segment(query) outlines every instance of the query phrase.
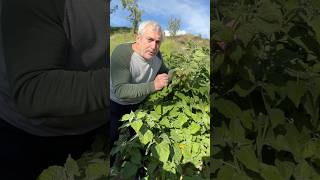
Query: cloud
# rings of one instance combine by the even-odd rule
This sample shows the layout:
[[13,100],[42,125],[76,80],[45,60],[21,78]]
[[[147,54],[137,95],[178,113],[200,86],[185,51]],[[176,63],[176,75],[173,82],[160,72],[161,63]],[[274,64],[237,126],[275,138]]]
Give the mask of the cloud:
[[[183,30],[179,30],[176,34],[177,35],[182,35],[187,34],[187,31]],[[165,35],[166,36],[170,36],[170,32],[167,30],[164,31]]]

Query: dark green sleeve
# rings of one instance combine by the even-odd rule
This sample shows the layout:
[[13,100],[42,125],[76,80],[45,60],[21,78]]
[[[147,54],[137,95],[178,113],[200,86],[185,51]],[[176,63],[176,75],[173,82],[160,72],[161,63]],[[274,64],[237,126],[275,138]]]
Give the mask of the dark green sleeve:
[[106,108],[108,101],[108,69],[106,66],[90,70],[78,70],[66,69],[69,60],[68,51],[70,48],[70,43],[67,39],[63,28],[64,8],[65,0],[5,0],[4,9],[2,22],[5,57],[8,71],[8,77],[12,89],[12,93],[18,108],[23,114],[29,117],[50,117],[73,116],[101,110]]
[[115,49],[112,54],[111,59],[111,77],[112,83],[115,93],[116,96],[121,99],[130,99],[142,97],[148,95],[153,92],[155,91],[154,83],[152,80],[152,82],[136,84],[131,83],[130,64],[131,55],[134,52],[130,51],[131,46],[127,44],[125,45],[121,45],[116,48]]

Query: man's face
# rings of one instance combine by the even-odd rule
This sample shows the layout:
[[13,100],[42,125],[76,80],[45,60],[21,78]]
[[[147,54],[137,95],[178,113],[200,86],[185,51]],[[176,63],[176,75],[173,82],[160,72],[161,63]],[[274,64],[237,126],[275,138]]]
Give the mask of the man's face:
[[143,35],[138,35],[136,41],[138,47],[139,55],[143,57],[144,59],[148,60],[152,58],[158,53],[161,43],[161,33],[160,31],[155,29],[152,27],[146,27],[144,31]]

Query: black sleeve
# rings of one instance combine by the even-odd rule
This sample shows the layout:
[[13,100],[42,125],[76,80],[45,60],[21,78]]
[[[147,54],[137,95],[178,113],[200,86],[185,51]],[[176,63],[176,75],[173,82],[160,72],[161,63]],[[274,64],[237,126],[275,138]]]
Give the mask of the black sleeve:
[[108,102],[108,77],[109,71],[106,66],[92,70],[76,71],[65,68],[68,61],[68,53],[69,43],[67,39],[63,28],[64,8],[65,0],[5,0],[4,5],[2,22],[4,47],[6,61],[9,81],[12,88],[12,93],[18,108],[23,114],[29,117],[52,117],[71,116],[83,114],[105,109]]

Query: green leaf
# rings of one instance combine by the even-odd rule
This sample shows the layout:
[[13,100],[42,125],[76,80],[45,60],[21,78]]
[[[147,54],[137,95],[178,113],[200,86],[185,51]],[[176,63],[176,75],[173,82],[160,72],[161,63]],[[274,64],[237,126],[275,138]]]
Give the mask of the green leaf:
[[230,136],[232,137],[233,141],[238,143],[242,143],[246,141],[245,136],[245,131],[242,126],[240,122],[241,121],[237,119],[234,119],[230,120],[229,128],[230,130]]
[[197,133],[200,129],[200,125],[194,122],[193,121],[189,127],[190,133],[190,134],[194,134]]
[[135,115],[131,110],[130,114],[126,114],[123,116],[122,116],[121,120],[124,121],[129,121],[130,122],[134,119]]
[[303,157],[306,158],[318,157],[316,156],[320,157],[319,155],[320,145],[320,140],[316,141],[311,141],[307,142],[305,146],[304,145],[303,153]]
[[121,173],[124,177],[126,179],[134,179],[134,177],[137,173],[139,167],[135,164],[129,161],[130,162],[125,162],[124,166]]
[[242,56],[242,50],[241,46],[237,45],[232,51],[229,56],[231,60],[233,60],[237,65]]
[[[271,23],[278,23],[283,18],[282,15],[280,8],[277,4],[273,3],[269,0],[262,1],[262,5],[261,3],[259,10],[258,8],[258,17],[259,17],[265,21]],[[260,27],[263,28],[264,28],[264,26]]]
[[223,64],[224,60],[224,54],[218,54],[214,59],[212,63],[213,69],[212,67],[213,72],[217,72],[222,64]]
[[217,179],[226,180],[236,180],[238,176],[238,175],[235,170],[235,169],[232,168],[228,166],[222,166],[219,171],[217,177]]
[[183,157],[183,163],[191,162],[192,160],[192,151],[191,153],[192,149],[192,146],[189,144],[185,144],[184,148],[181,148]]
[[164,170],[173,174],[176,174],[176,167],[175,163],[170,162],[166,162],[163,164],[163,168]]
[[71,158],[70,154],[69,154],[65,164],[64,165],[67,172],[69,176],[80,176],[80,172],[79,167],[77,163],[74,159]]
[[249,169],[256,172],[259,172],[259,166],[260,168],[259,162],[254,152],[254,147],[250,146],[248,147],[244,147],[239,149],[236,154],[237,157],[240,161],[242,163]]
[[240,108],[232,101],[224,99],[218,99],[213,102],[214,104],[214,108],[217,108],[218,111],[226,117],[232,119],[234,119],[238,117],[241,117],[242,113]]
[[284,112],[282,110],[278,109],[271,109],[270,112],[270,116],[272,127],[276,127],[277,125],[282,124],[286,122]]
[[256,33],[256,29],[253,24],[249,23],[246,23],[241,25],[237,28],[236,32],[236,36],[238,40],[239,39],[243,42],[245,47],[248,46],[249,43],[253,37]]
[[158,112],[156,113],[162,115],[162,106],[160,105],[156,105],[154,109],[155,109],[155,112]]
[[319,24],[320,20],[320,17],[318,16],[316,16],[310,23],[311,26],[316,34],[316,36],[318,40],[319,43],[320,41],[320,22]]
[[169,128],[170,127],[171,127],[169,119],[168,119],[166,115],[165,117],[163,117],[161,121],[160,120],[159,124]]
[[163,141],[160,143],[155,145],[155,149],[157,153],[158,157],[159,155],[159,160],[164,163],[166,163],[168,160],[170,154],[170,150],[169,145],[167,141]]
[[108,167],[107,162],[101,162],[99,163],[92,163],[88,165],[85,171],[86,177],[88,178],[95,179],[105,177],[109,176],[108,175],[109,171]]
[[143,124],[142,120],[138,119],[139,120],[136,120],[131,123],[131,127],[134,129],[136,133],[138,133]]
[[305,93],[305,87],[303,83],[299,81],[300,82],[288,81],[286,85],[286,91],[290,100],[294,103],[294,104],[298,109],[299,103],[300,105],[300,100],[303,96]]
[[173,146],[174,153],[173,156],[173,160],[176,164],[180,164],[180,162],[182,157],[182,153],[178,144],[176,142]]
[[142,156],[141,155],[140,150],[135,148],[136,149],[134,149],[130,151],[131,159],[130,157],[131,162],[136,163],[134,164],[140,165],[141,163]]
[[254,121],[252,117],[252,111],[250,110],[245,110],[247,111],[243,111],[242,114],[241,119],[240,117],[241,122],[245,128],[250,129],[254,128],[253,127],[253,123]]
[[137,117],[135,118],[140,119],[141,119],[145,117],[147,114],[147,113],[140,111],[137,113]]
[[281,175],[277,168],[274,166],[269,165],[261,163],[260,165],[261,169],[261,176],[267,180],[285,180],[285,178],[281,176]]
[[154,136],[153,135],[152,131],[148,130],[143,134],[139,134],[139,138],[142,144],[146,145],[148,143],[152,140]]
[[214,20],[210,23],[212,23],[212,27],[215,27],[212,32],[213,33],[213,37],[212,38],[217,41],[222,42],[229,42],[233,40],[234,36],[234,35],[233,31],[231,27],[224,26],[221,22]]
[[177,119],[173,122],[173,126],[176,128],[182,128],[183,125],[187,122],[189,118],[185,115],[183,114],[179,114]]
[[296,165],[292,162],[286,161],[281,161],[277,159],[275,160],[275,164],[278,170],[282,176],[283,177],[286,179],[290,179],[291,175],[292,176],[295,166]]
[[319,180],[320,174],[319,174],[311,167],[310,166],[304,159],[302,162],[297,165],[294,171],[294,175],[295,179],[302,179]]
[[38,180],[67,180],[67,176],[65,172],[63,167],[57,166],[51,166],[47,169],[46,169],[43,171],[42,172],[37,179]]
[[256,87],[255,85],[247,81],[239,81],[239,82],[234,85],[234,86],[230,91],[230,92],[234,91],[235,92],[241,97],[245,97],[249,95]]

